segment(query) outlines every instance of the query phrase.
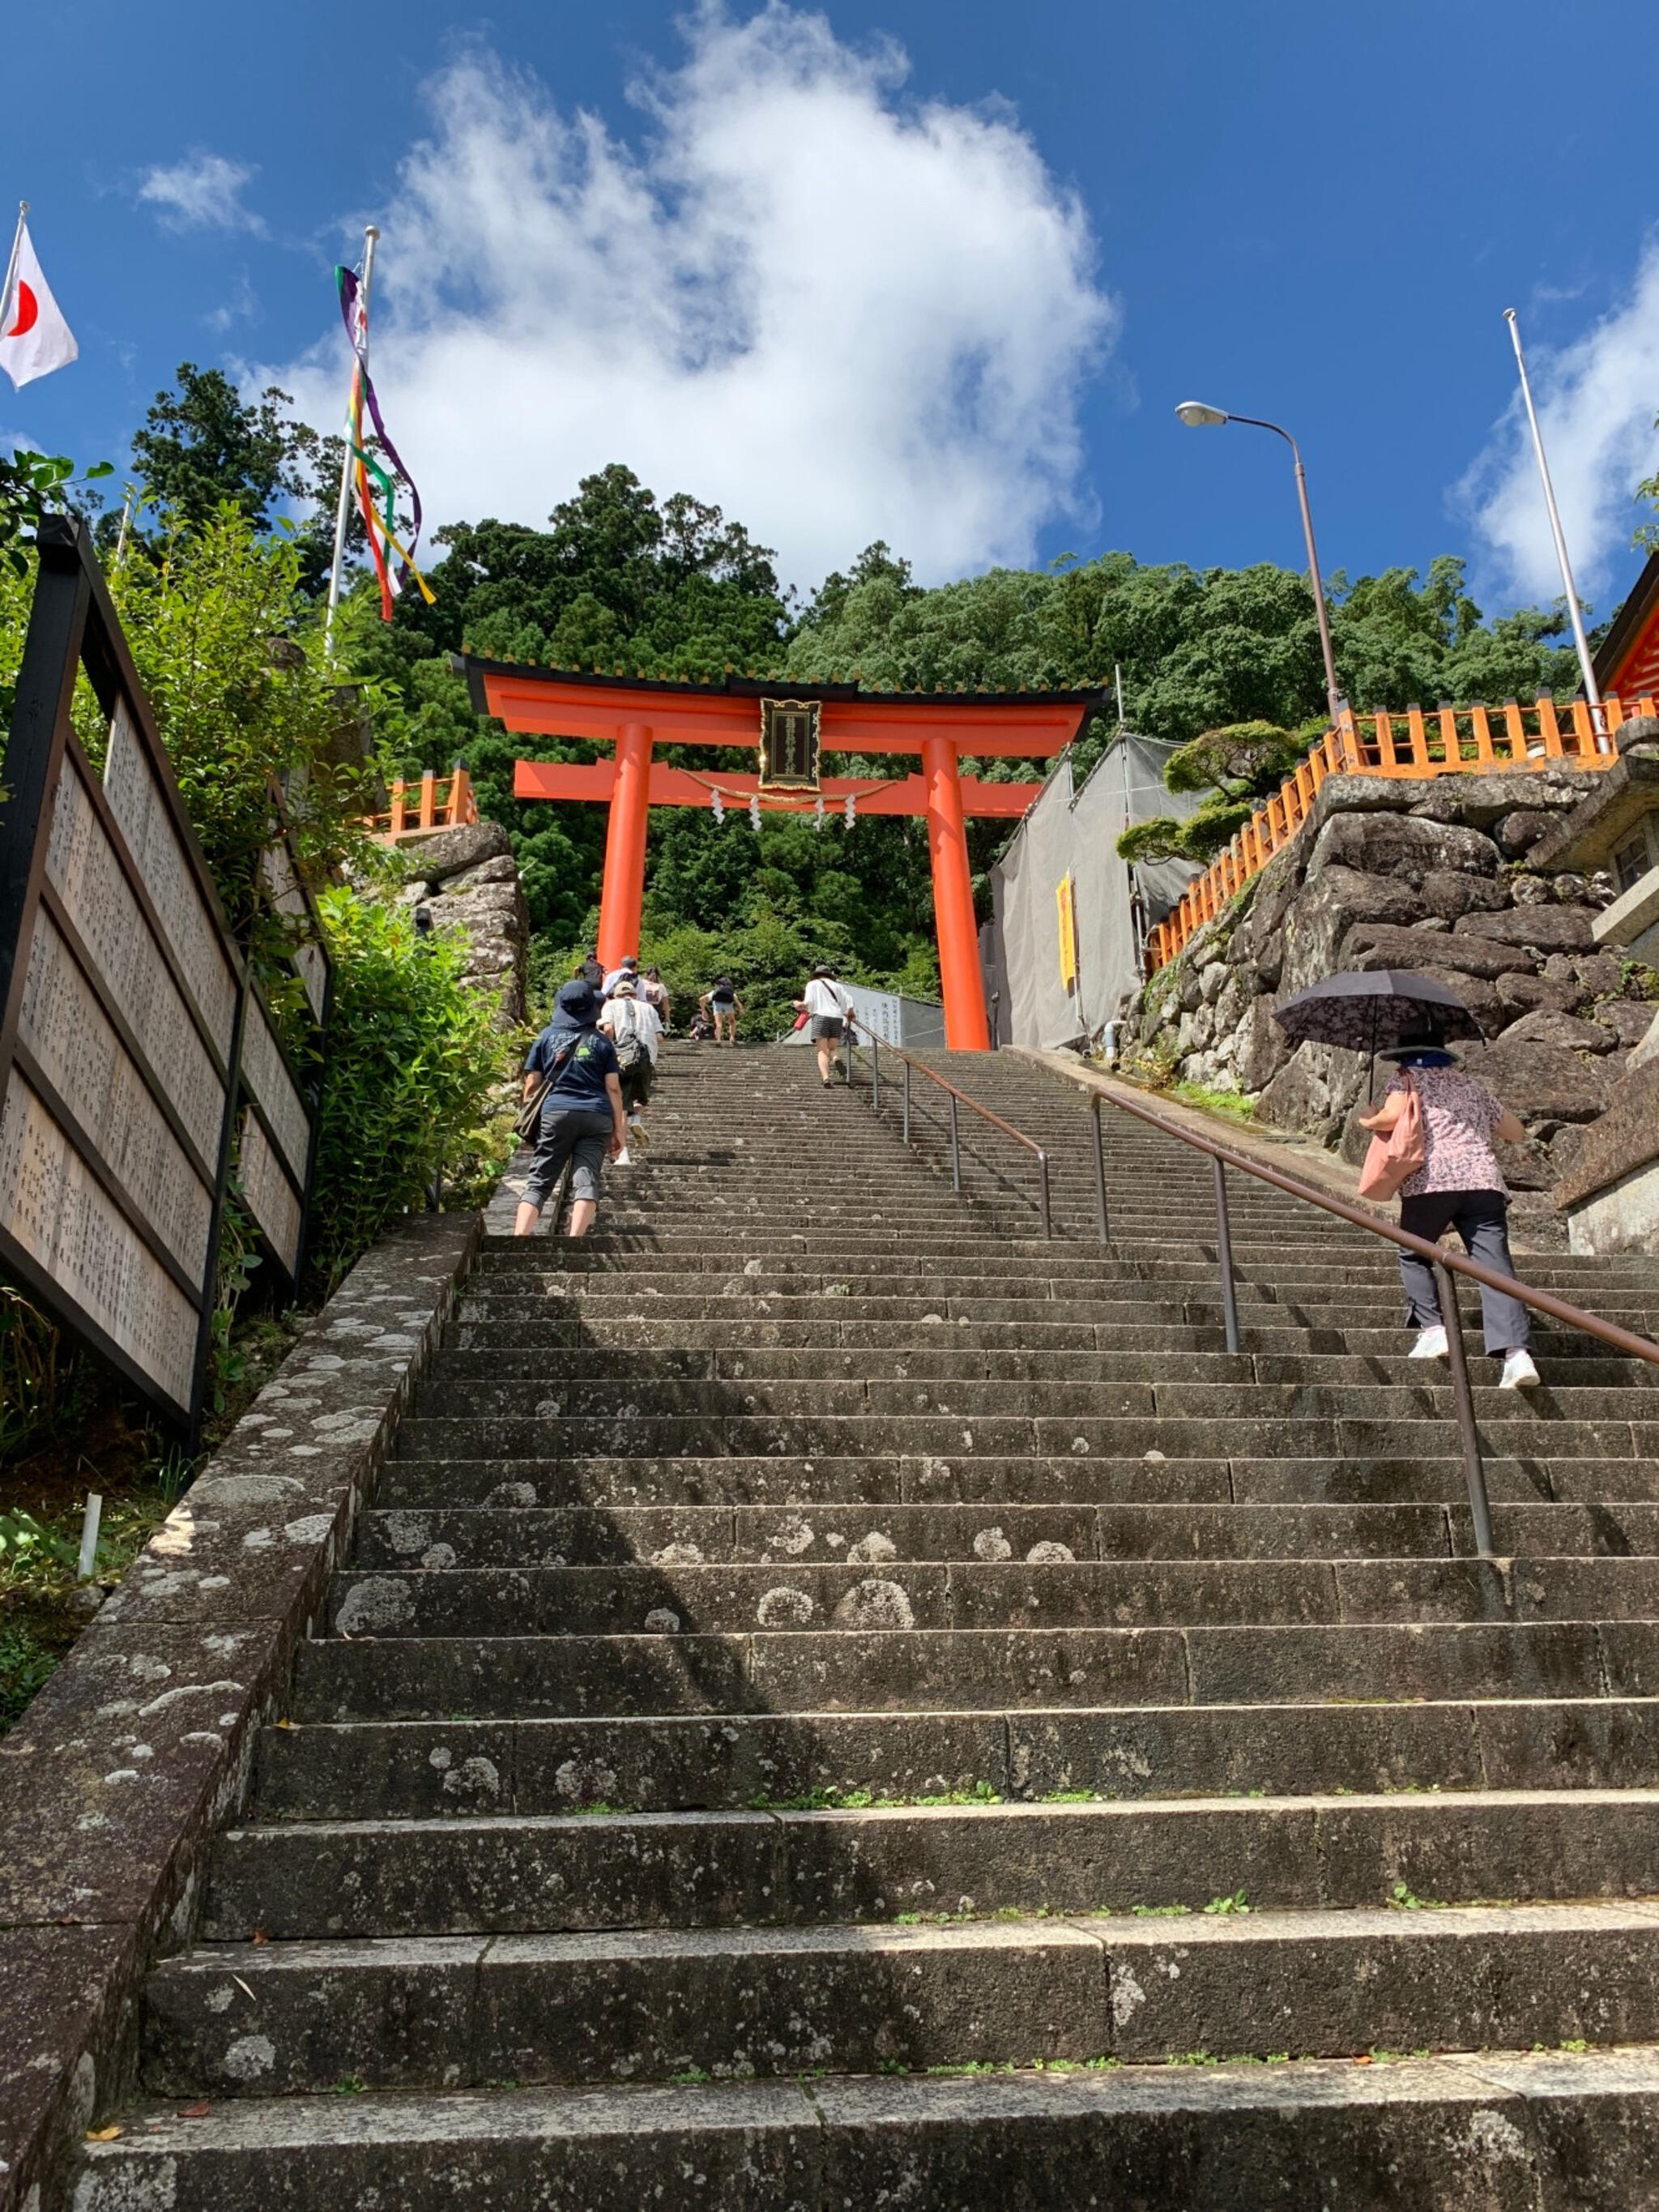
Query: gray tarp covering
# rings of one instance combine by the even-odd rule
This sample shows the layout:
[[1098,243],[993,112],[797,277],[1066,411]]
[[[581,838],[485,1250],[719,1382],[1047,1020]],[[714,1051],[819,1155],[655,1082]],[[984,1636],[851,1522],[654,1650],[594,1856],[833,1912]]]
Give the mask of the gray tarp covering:
[[[1115,739],[1079,790],[1074,792],[1069,756],[1062,758],[991,872],[995,918],[981,933],[988,994],[998,994],[997,1042],[1049,1049],[1098,1032],[1139,985],[1138,936],[1173,907],[1198,869],[1179,860],[1129,866],[1115,853],[1116,838],[1130,824],[1159,815],[1187,816],[1198,805],[1198,796],[1170,794],[1162,775],[1174,746],[1126,732]],[[1077,988],[1068,994],[1060,975],[1057,889],[1068,870],[1073,874],[1079,951]]]

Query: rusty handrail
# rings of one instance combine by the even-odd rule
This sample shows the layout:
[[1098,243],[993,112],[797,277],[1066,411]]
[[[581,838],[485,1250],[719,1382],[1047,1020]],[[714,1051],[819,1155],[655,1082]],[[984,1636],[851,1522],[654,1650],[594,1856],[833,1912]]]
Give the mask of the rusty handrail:
[[1228,1166],[1420,1256],[1434,1267],[1455,1400],[1477,1548],[1482,1556],[1492,1556],[1490,1509],[1452,1275],[1460,1274],[1500,1291],[1632,1357],[1659,1366],[1659,1344],[1571,1304],[1398,1227],[1198,1132],[1183,1127],[1152,1109],[1091,1083],[1087,1087],[1094,1129],[1100,1240],[1109,1242],[1106,1189],[1100,1121],[1101,1103],[1112,1105],[1186,1146],[1209,1155],[1215,1165],[1218,1243],[1229,1351],[1239,1349],[1224,1170]]
[[[1038,1167],[1040,1191],[1036,1203],[1045,1238],[1052,1236],[1050,1188],[1048,1157],[1045,1149],[1036,1141],[939,1074],[935,1070],[890,1042],[886,1049],[899,1059],[905,1069],[902,1112],[905,1143],[908,1142],[910,1070],[915,1069],[947,1093],[951,1101],[951,1124],[953,1189],[961,1192],[960,1152],[957,1109],[963,1104],[1033,1154]],[[879,1111],[881,1038],[873,1030],[866,1030],[872,1052],[873,1110]],[[848,1082],[850,1085],[853,1054],[857,1044],[856,1030],[849,1024],[848,1058]]]

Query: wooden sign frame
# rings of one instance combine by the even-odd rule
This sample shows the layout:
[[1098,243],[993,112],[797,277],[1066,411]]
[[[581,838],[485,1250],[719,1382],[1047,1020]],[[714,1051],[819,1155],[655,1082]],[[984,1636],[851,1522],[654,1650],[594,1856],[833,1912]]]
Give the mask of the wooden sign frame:
[[820,790],[820,733],[821,704],[817,700],[766,697],[762,699],[758,789],[817,793]]
[[[199,1426],[212,1334],[220,1231],[239,1127],[279,1148],[300,1216],[272,1256],[297,1280],[317,1116],[282,1048],[263,995],[231,933],[83,524],[49,515],[38,530],[39,572],[15,702],[0,808],[0,1264],[27,1284],[45,1306],[194,1437]],[[97,776],[71,723],[76,683],[84,673],[109,732],[104,776]],[[244,1073],[249,1023],[257,1024],[255,1082]],[[307,1125],[302,1148],[295,1133],[295,1097]]]

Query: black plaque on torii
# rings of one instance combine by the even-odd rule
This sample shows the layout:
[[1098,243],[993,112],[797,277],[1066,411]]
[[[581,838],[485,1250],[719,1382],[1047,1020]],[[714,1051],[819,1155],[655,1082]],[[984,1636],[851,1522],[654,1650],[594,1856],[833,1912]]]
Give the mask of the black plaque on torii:
[[819,701],[764,698],[761,701],[760,789],[817,793],[820,788]]

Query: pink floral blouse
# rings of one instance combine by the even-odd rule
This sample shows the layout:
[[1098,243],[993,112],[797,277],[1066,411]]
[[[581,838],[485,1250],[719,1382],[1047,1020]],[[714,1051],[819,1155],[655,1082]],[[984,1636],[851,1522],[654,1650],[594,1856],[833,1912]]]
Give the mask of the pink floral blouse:
[[1425,1142],[1425,1164],[1401,1187],[1401,1198],[1443,1192],[1507,1189],[1492,1143],[1492,1133],[1505,1109],[1480,1082],[1450,1066],[1396,1070],[1386,1096],[1406,1091],[1408,1079],[1419,1091]]

